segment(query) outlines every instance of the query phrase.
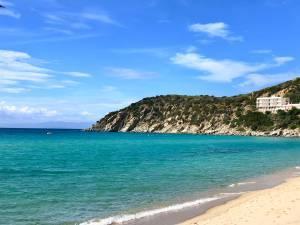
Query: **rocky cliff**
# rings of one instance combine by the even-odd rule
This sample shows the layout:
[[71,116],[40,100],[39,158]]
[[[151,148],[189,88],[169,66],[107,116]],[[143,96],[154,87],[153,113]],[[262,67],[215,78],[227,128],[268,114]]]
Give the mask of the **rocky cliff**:
[[98,121],[88,130],[93,131],[132,132],[182,133],[222,134],[243,135],[272,135],[295,136],[300,136],[300,110],[294,109],[287,112],[280,111],[276,114],[266,113],[261,113],[256,111],[255,103],[257,97],[276,95],[290,98],[292,102],[300,102],[300,78],[293,80],[248,94],[228,97],[199,96],[168,95],[145,98],[118,111],[109,113],[105,117]]

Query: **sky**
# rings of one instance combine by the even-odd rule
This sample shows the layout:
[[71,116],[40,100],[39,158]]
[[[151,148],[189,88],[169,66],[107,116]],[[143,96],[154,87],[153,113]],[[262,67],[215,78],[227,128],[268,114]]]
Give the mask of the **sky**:
[[28,127],[55,126],[80,128],[88,126],[109,112],[117,110],[145,97],[169,94],[229,96],[253,91],[298,77],[300,70],[298,64],[300,56],[299,46],[300,32],[300,4],[298,0],[151,0],[129,0],[125,1],[113,0],[0,0],[0,36],[0,127]]

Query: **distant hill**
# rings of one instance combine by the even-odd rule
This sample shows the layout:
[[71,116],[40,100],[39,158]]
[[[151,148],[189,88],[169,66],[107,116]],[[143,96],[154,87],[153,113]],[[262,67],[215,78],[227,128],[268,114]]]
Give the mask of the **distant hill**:
[[89,129],[90,131],[133,132],[181,133],[223,134],[242,135],[271,135],[300,136],[300,110],[294,109],[287,112],[279,111],[277,114],[263,113],[256,111],[256,98],[264,96],[270,96],[275,95],[285,97],[289,97],[292,102],[300,102],[300,78],[247,94],[228,97],[217,97],[204,95],[200,96],[168,95],[145,98],[122,109],[108,114]]
[[54,121],[48,121],[50,122],[34,123],[30,123],[26,122],[20,123],[1,123],[0,121],[0,128],[32,128],[59,129],[82,129],[87,127],[91,125],[93,123],[91,122],[74,122]]

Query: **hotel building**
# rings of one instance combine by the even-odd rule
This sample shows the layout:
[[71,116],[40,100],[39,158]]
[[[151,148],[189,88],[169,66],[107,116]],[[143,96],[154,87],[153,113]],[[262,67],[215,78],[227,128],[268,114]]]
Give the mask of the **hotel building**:
[[258,110],[258,111],[263,112],[269,111],[276,114],[277,110],[282,110],[287,111],[293,109],[291,108],[296,108],[300,109],[300,103],[298,104],[291,104],[289,98],[288,98],[272,96],[270,97],[263,97],[257,98],[256,102],[256,106]]

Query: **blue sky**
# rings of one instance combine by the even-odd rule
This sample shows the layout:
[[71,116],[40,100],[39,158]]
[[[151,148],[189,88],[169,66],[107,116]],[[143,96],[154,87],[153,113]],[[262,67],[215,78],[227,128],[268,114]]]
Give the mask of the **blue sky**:
[[298,65],[299,54],[300,18],[300,3],[295,0],[246,0],[242,1],[226,0],[150,0],[146,1],[136,0],[119,1],[115,0],[0,0],[0,24],[0,126],[13,126],[62,121],[72,123],[77,126],[95,121],[107,113],[121,108],[144,97],[166,94],[180,94],[195,95],[206,94],[220,96],[244,93],[291,79],[299,76],[300,69]]

